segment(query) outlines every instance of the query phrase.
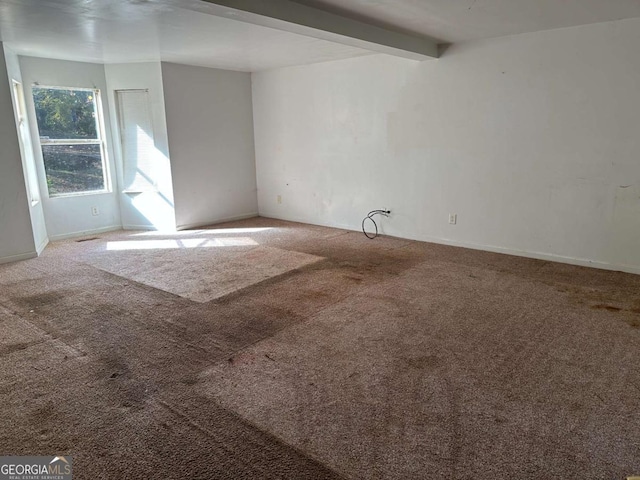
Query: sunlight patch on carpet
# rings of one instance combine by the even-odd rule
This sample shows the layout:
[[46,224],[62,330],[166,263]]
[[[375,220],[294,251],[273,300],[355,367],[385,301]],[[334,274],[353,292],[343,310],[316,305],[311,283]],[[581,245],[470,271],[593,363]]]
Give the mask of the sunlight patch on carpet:
[[119,249],[93,253],[85,258],[85,262],[104,271],[201,303],[209,302],[266,280],[319,261],[322,257],[270,247],[233,245],[226,248],[191,248]]

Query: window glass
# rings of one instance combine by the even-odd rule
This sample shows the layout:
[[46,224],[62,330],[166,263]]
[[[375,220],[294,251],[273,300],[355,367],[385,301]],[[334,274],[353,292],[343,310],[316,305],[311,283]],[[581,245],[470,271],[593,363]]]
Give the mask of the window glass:
[[48,188],[50,195],[57,195],[69,193],[76,193],[104,190],[104,174],[100,146],[94,144],[76,145],[56,144],[54,145],[42,145],[43,154]]
[[98,139],[98,134],[94,92],[83,90],[70,90],[39,88],[34,88],[34,101],[39,129],[41,138],[58,139]]

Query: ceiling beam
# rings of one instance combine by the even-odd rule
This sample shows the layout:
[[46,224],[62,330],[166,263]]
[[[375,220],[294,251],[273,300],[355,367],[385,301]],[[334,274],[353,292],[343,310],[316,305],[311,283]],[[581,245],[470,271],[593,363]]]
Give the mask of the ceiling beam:
[[316,8],[300,4],[290,0],[202,0],[210,5],[209,12],[214,15],[303,35],[373,51],[421,61],[430,58],[437,58],[438,54],[437,44],[429,38],[398,32],[338,15]]

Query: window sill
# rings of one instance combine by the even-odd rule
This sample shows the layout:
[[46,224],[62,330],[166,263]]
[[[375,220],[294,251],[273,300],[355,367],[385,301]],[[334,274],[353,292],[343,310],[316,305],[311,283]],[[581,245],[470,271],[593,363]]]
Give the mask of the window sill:
[[160,191],[157,189],[148,189],[144,190],[123,190],[122,192],[123,194],[132,195],[137,195],[145,193],[157,193]]
[[71,198],[87,196],[91,196],[109,194],[112,192],[108,190],[101,190],[99,191],[80,192],[74,193],[67,193],[63,194],[49,195],[50,200],[56,199],[67,198]]

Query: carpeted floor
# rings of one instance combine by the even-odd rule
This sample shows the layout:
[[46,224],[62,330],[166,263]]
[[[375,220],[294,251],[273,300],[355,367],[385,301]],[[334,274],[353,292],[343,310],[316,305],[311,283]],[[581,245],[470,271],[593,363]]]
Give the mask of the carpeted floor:
[[0,266],[0,455],[72,454],[76,479],[282,479],[549,479],[620,479],[640,474],[640,276],[605,271],[385,237],[371,241],[354,232],[259,218],[173,235],[118,231],[91,239],[53,243],[39,259]]

